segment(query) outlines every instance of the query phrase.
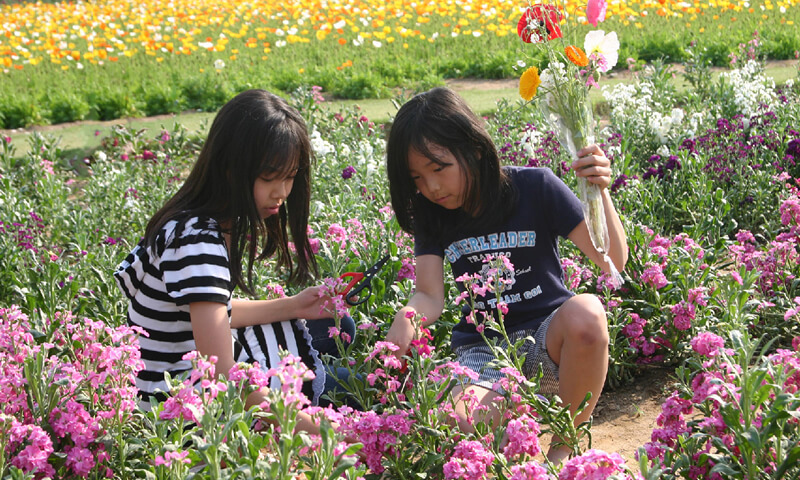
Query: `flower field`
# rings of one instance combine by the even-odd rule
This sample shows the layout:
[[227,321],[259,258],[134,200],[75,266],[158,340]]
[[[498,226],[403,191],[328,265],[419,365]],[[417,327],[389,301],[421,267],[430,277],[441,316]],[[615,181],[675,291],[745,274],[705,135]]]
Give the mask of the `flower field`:
[[[40,106],[42,88],[67,83],[68,94],[80,99],[88,76],[113,84],[130,99],[143,97],[134,85],[118,85],[121,75],[180,91],[179,80],[222,82],[232,91],[251,83],[291,90],[290,101],[306,117],[316,155],[311,212],[312,241],[324,278],[364,269],[388,252],[390,259],[374,281],[369,301],[350,310],[359,330],[337,365],[353,373],[344,388],[364,409],[354,410],[339,397],[326,410],[307,408],[326,419],[320,436],[291,435],[297,415],[286,403],[304,404],[295,390],[274,391],[268,411],[244,410],[241,392],[269,380],[244,366],[224,382],[213,380],[213,364],[196,357],[196,374],[208,388],[196,392],[186,378],[173,378],[171,396],[150,413],[137,410],[132,379],[140,367],[136,336],[125,324],[126,304],[110,274],[138,240],[151,214],[176,190],[198,154],[205,132],[188,132],[178,125],[159,131],[131,131],[119,127],[83,159],[64,154],[55,139],[33,134],[27,155],[19,155],[14,135],[0,138],[0,478],[322,478],[559,479],[585,478],[710,479],[798,478],[800,469],[800,90],[795,80],[779,86],[763,75],[763,55],[796,14],[796,5],[642,3],[610,6],[616,22],[629,24],[640,60],[655,19],[676,28],[709,32],[706,45],[683,46],[682,74],[659,62],[645,64],[634,81],[604,90],[608,117],[596,133],[614,168],[613,198],[626,226],[631,255],[618,288],[566,243],[561,246],[565,282],[573,291],[597,294],[606,306],[611,335],[608,390],[633,381],[652,364],[675,369],[675,385],[638,460],[591,448],[590,424],[573,427],[567,410],[536,392],[536,381],[519,376],[520,358],[500,350],[509,415],[496,426],[475,421],[475,434],[463,434],[452,426],[450,390],[474,373],[452,362],[448,335],[460,308],[452,277],[446,313],[414,347],[405,367],[395,362],[383,335],[413,286],[413,242],[394,221],[383,165],[386,132],[356,110],[331,110],[308,82],[366,75],[408,45],[409,56],[441,55],[437,69],[419,77],[398,73],[397,84],[440,81],[457,57],[468,58],[472,49],[498,46],[499,58],[477,58],[510,69],[516,46],[509,33],[513,5],[464,3],[458,8],[387,3],[381,10],[363,4],[267,7],[171,3],[148,15],[149,2],[101,3],[3,5],[4,108],[21,95]],[[503,102],[486,122],[505,164],[552,168],[574,189],[577,181],[563,168],[569,157],[537,108]],[[727,42],[721,51],[737,54],[731,69],[715,79],[700,52],[721,40],[718,27],[757,23],[763,14],[775,24],[754,44],[747,28],[742,45]],[[553,433],[573,448],[574,457],[561,466],[549,465],[542,456]],[[281,277],[266,264],[257,266],[259,296],[284,295]],[[305,374],[287,357],[281,374],[298,378]],[[321,61],[298,67],[288,51]],[[690,88],[679,92],[668,79],[681,74]],[[262,414],[275,420],[271,427],[251,428]],[[479,72],[473,64],[459,74]]]
[[[514,29],[524,4],[506,0],[465,0],[457,2],[359,1],[316,2],[303,0],[268,2],[203,0],[62,2],[15,2],[1,1],[0,10],[0,129],[91,119],[107,120],[130,116],[172,113],[190,109],[214,111],[235,93],[254,86],[288,94],[301,85],[319,85],[328,94],[341,98],[388,98],[401,89],[419,90],[443,83],[444,79],[464,77],[499,78],[517,77],[515,66],[522,47]],[[728,55],[758,31],[763,42],[762,52],[770,59],[792,59],[800,48],[796,30],[800,24],[800,9],[796,0],[713,1],[623,0],[608,3],[607,29],[626,32],[620,58],[640,62],[689,60],[685,47],[696,41],[695,56],[716,66],[728,65]],[[568,21],[588,31],[579,2],[567,1]]]

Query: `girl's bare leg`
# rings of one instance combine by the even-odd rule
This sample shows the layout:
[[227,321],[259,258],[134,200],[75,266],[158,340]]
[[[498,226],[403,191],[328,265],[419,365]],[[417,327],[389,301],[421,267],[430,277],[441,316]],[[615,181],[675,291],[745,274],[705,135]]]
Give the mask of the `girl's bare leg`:
[[[548,354],[559,367],[559,395],[565,405],[569,405],[576,425],[588,420],[596,405],[604,385],[608,367],[608,351],[609,337],[605,311],[598,298],[589,294],[575,295],[562,305],[553,318],[547,332],[546,341]],[[565,447],[551,447],[547,455],[553,463],[560,463],[569,456],[570,450]],[[575,411],[584,399],[588,391],[592,394],[585,409],[576,416]],[[554,443],[560,439],[554,437]]]

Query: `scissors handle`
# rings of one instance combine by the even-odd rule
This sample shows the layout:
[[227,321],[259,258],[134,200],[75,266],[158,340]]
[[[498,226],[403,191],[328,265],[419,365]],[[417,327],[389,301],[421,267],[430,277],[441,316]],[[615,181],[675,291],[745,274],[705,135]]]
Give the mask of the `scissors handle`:
[[[346,302],[351,306],[359,305],[367,301],[371,292],[371,283],[372,279],[376,274],[389,259],[390,255],[386,255],[374,265],[369,268],[363,273],[357,273],[349,272],[341,275],[339,279],[344,279],[348,277],[353,278],[339,294],[344,296]],[[361,295],[364,290],[367,290],[367,295]],[[361,283],[356,286],[359,281]]]
[[347,284],[339,293],[339,295],[348,295],[351,289],[359,282],[364,278],[364,274],[356,272],[349,272],[342,274],[339,278],[343,280],[350,278],[349,282]]

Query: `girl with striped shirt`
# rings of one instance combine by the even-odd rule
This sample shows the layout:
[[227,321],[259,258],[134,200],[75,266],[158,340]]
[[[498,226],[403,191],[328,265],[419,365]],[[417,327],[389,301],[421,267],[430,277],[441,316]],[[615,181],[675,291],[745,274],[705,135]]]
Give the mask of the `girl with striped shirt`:
[[[163,374],[178,375],[191,370],[191,363],[182,357],[193,349],[205,356],[217,356],[216,372],[224,375],[238,361],[258,362],[263,369],[278,366],[280,347],[301,358],[317,377],[303,389],[315,405],[326,387],[335,386],[320,359],[320,353],[337,354],[327,336],[333,322],[322,309],[329,298],[320,295],[320,287],[310,287],[293,296],[268,300],[233,299],[235,286],[253,296],[253,262],[276,256],[277,267],[285,269],[292,284],[308,281],[317,268],[307,235],[310,195],[310,167],[311,147],[303,118],[282,99],[264,90],[248,90],[236,96],[218,111],[197,161],[182,187],[149,221],[143,239],[116,269],[115,279],[129,301],[128,324],[143,328],[140,345],[145,368],[136,379],[143,409],[149,408],[151,399],[163,400],[166,387]],[[356,331],[351,319],[345,318],[341,329],[353,336]],[[309,418],[301,417],[300,429],[315,430]],[[261,391],[248,397],[248,404],[259,404]],[[295,255],[290,252],[289,240],[294,244]],[[316,348],[324,345],[330,350],[321,352]]]

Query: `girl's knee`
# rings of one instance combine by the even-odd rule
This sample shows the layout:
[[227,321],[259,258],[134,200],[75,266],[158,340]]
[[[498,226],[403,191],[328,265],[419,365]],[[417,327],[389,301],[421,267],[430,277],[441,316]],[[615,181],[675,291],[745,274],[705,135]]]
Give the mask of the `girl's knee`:
[[596,296],[588,294],[583,294],[573,297],[562,305],[558,312],[563,315],[566,337],[578,342],[583,346],[605,348],[609,342],[608,326],[604,307]]

